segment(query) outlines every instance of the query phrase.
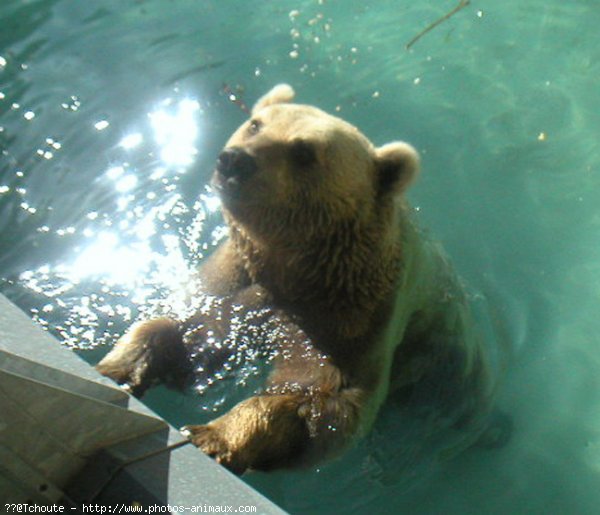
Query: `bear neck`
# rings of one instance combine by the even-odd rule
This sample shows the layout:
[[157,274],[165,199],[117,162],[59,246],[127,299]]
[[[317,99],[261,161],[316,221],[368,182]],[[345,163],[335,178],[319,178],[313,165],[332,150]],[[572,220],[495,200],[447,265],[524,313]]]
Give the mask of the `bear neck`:
[[230,236],[239,257],[252,282],[259,284],[272,294],[274,302],[306,319],[318,319],[327,324],[337,337],[348,339],[359,337],[369,329],[375,311],[391,296],[400,273],[401,251],[400,237],[396,232],[390,231],[390,227],[398,227],[392,222],[370,220],[366,222],[348,221],[333,225],[326,235],[294,238],[287,241],[265,242],[234,221],[230,221]]

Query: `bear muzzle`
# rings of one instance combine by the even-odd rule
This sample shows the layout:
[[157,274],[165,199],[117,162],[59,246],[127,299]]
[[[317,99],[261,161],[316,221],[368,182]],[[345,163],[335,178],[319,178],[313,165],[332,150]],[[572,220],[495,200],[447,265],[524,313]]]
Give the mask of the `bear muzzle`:
[[217,159],[213,180],[213,184],[219,191],[227,193],[232,193],[236,191],[242,183],[256,173],[258,167],[255,158],[240,147],[227,147],[219,155]]

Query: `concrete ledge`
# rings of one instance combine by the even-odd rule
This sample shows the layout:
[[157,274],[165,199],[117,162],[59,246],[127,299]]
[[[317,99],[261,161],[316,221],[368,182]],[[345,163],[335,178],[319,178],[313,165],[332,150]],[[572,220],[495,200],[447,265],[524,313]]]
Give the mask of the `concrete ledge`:
[[63,347],[50,335],[32,322],[27,316],[0,294],[0,498],[7,503],[61,503],[75,514],[87,503],[114,507],[117,503],[191,508],[195,506],[231,506],[234,512],[240,507],[254,507],[253,513],[280,514],[284,512],[238,478],[215,463],[182,438],[180,433],[142,404],[115,386],[74,353]]

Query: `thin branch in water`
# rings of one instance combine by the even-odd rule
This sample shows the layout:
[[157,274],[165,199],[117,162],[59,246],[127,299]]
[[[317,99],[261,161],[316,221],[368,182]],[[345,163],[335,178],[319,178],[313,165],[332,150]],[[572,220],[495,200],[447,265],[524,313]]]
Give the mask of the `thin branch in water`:
[[429,25],[419,33],[412,39],[406,44],[406,50],[410,49],[419,39],[439,25],[451,17],[462,9],[470,4],[470,0],[460,0],[458,5],[452,10],[446,14]]

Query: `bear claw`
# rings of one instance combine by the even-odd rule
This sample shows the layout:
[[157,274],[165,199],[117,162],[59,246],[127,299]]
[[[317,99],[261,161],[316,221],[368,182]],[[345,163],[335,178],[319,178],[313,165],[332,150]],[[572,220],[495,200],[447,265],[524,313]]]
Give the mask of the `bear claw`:
[[212,458],[218,463],[222,465],[237,475],[241,475],[247,468],[236,458],[226,442],[219,434],[218,430],[210,425],[188,425],[179,430],[184,435],[197,447],[208,456]]

